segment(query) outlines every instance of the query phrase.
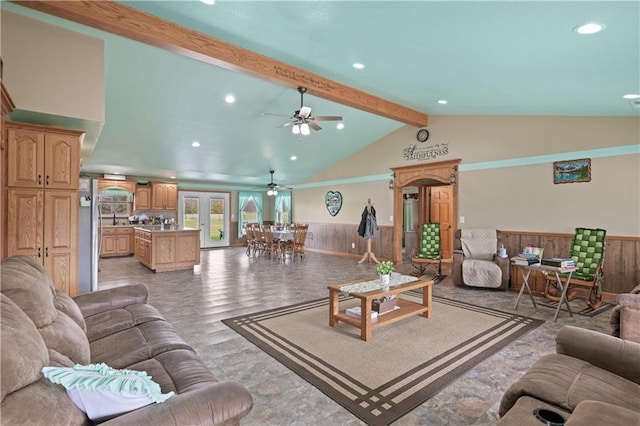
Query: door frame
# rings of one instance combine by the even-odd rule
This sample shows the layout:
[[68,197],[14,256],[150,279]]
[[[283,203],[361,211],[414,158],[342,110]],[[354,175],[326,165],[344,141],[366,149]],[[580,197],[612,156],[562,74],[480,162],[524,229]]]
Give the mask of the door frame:
[[432,179],[445,184],[450,184],[452,188],[452,235],[454,235],[458,227],[458,181],[459,183],[458,167],[461,161],[459,158],[454,160],[432,163],[427,163],[410,166],[391,168],[394,175],[394,205],[393,236],[393,260],[395,264],[402,265],[403,206],[403,195],[402,188],[406,186],[420,186],[420,182],[424,179]]
[[[205,248],[226,247],[230,246],[230,193],[223,191],[200,191],[180,190],[178,194],[178,217],[180,221],[183,216],[184,202],[184,198],[199,198],[200,248]],[[224,211],[224,220],[223,222],[224,236],[221,240],[215,241],[205,237],[206,235],[210,235],[209,220],[203,220],[202,214],[209,211],[209,201],[213,198],[222,198],[225,200]]]

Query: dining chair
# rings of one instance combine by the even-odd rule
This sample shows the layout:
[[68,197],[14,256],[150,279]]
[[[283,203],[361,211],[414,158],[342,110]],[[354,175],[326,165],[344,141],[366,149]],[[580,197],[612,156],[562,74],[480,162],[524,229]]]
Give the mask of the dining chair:
[[261,224],[255,222],[252,227],[254,238],[254,256],[257,252],[257,254],[261,255],[265,253],[265,244],[264,233],[262,229]]
[[296,255],[300,255],[301,260],[305,258],[305,244],[309,226],[308,224],[294,224],[293,227],[293,240],[291,246],[291,255],[293,260],[295,260]]
[[253,224],[251,223],[246,223],[242,226],[244,227],[246,242],[247,243],[246,252],[246,253],[249,257],[254,249],[255,239],[253,232]]
[[269,254],[272,260],[275,254],[277,261],[282,257],[282,252],[281,248],[280,239],[276,238],[273,233],[270,226],[263,227],[264,246],[265,254]]

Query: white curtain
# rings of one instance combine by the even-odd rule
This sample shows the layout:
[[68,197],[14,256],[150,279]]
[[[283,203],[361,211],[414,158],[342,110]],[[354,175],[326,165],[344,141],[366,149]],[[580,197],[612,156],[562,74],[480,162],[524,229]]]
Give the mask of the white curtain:
[[239,192],[238,227],[238,238],[243,238],[243,225],[242,213],[245,208],[250,200],[253,200],[256,206],[258,213],[258,222],[261,223],[262,221],[262,212],[263,208],[262,197],[262,193],[257,191],[249,192]]
[[278,211],[286,212],[290,212],[287,216],[287,223],[291,223],[291,215],[290,211],[291,201],[291,193],[288,191],[279,191],[276,197],[275,202],[274,217],[278,219]]

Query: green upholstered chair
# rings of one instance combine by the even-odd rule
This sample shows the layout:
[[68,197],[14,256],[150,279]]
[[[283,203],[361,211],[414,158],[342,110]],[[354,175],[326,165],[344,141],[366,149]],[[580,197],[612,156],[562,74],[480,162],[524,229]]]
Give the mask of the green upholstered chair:
[[437,265],[437,275],[432,278],[436,281],[441,275],[441,270],[442,252],[441,248],[440,223],[423,223],[420,235],[420,247],[415,249],[411,259],[413,269],[411,275],[418,277],[424,274],[429,265]]
[[[587,304],[594,309],[598,307],[602,304],[602,294],[603,268],[605,251],[606,235],[606,230],[602,229],[580,228],[576,228],[574,236],[572,240],[569,256],[573,259],[577,268],[572,274],[570,282],[570,287],[567,293],[569,300],[578,294],[572,287],[577,286],[586,287],[590,290],[587,299]],[[551,291],[555,277],[550,274],[547,278],[547,287],[545,291],[545,296],[550,299],[554,300],[559,299],[559,295],[554,295]]]

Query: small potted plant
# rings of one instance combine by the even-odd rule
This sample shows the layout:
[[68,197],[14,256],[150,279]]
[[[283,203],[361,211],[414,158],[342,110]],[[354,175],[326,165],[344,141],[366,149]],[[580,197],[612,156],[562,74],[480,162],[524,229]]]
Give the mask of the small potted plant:
[[384,287],[388,287],[390,279],[390,273],[394,271],[394,267],[393,262],[389,261],[383,261],[377,264],[377,271],[380,276],[380,280],[383,286]]

